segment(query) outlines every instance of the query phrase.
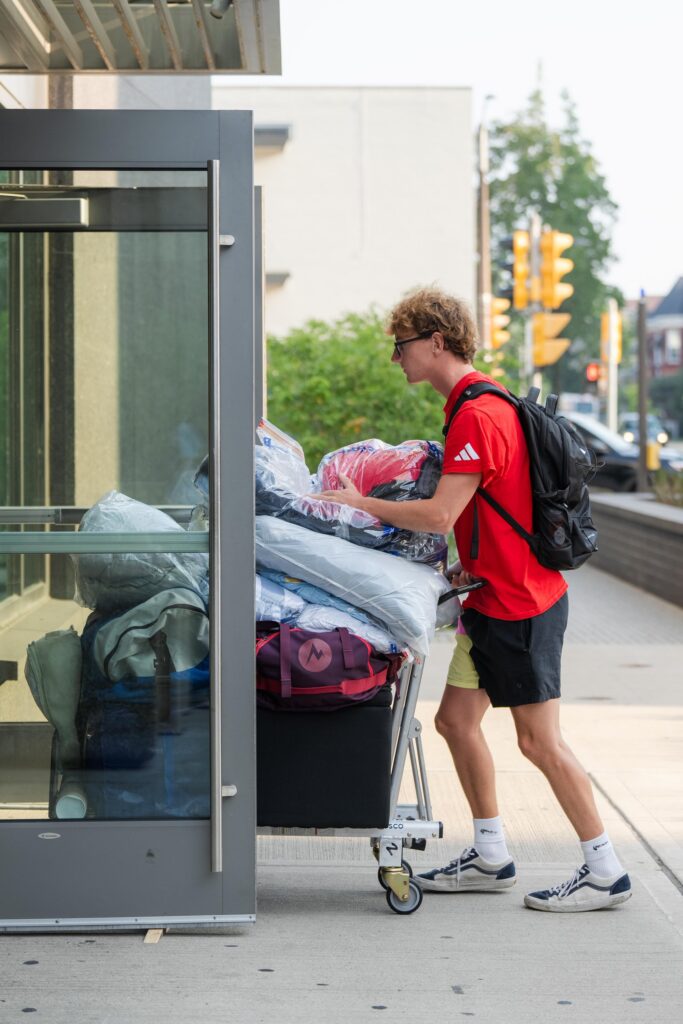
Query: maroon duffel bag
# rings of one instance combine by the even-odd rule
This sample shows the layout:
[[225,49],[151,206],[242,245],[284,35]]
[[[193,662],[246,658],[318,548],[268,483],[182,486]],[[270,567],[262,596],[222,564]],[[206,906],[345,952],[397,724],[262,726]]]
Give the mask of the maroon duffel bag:
[[384,685],[395,681],[402,659],[401,655],[387,655],[375,651],[366,640],[341,627],[328,632],[314,632],[282,623],[277,629],[256,639],[256,657],[257,701],[260,706],[283,711],[309,711],[334,710],[368,700]]

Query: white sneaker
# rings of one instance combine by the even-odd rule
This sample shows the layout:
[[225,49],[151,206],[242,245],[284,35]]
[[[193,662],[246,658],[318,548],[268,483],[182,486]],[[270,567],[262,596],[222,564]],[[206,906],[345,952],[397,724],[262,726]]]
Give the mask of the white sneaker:
[[488,862],[481,857],[475,848],[466,848],[461,855],[442,868],[438,868],[418,875],[414,879],[422,890],[439,892],[474,891],[484,891],[505,889],[514,885],[516,881],[516,873],[513,859],[509,858],[499,863]]
[[537,910],[555,912],[579,912],[602,909],[614,906],[627,900],[632,896],[630,879],[626,872],[606,878],[593,874],[585,863],[565,882],[550,889],[531,892],[525,895],[524,902],[527,907]]

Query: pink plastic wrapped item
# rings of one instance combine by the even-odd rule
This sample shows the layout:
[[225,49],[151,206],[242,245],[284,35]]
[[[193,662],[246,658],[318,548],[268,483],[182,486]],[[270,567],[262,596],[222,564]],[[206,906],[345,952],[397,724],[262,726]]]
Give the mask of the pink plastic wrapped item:
[[340,487],[339,473],[346,475],[363,495],[393,500],[405,500],[432,497],[440,478],[443,454],[441,446],[429,441],[409,440],[393,446],[377,439],[369,439],[337,450],[324,456],[319,465],[317,475],[320,490],[334,490]]

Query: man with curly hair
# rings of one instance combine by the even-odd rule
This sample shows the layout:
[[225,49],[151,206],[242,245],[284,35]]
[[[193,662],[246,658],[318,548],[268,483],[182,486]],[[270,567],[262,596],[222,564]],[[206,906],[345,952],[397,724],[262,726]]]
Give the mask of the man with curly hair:
[[[584,862],[565,883],[525,895],[525,906],[544,911],[571,912],[599,909],[623,902],[631,896],[630,880],[618,859],[598,813],[589,778],[561,736],[559,716],[561,650],[567,621],[567,585],[561,573],[541,566],[528,545],[489,504],[476,498],[480,486],[530,532],[532,528],[532,503],[528,451],[517,413],[510,404],[486,394],[460,405],[446,436],[442,477],[433,498],[398,503],[362,496],[346,477],[330,497],[363,510],[393,526],[416,531],[447,533],[453,526],[460,561],[448,571],[457,586],[484,578],[486,585],[468,595],[456,638],[456,645],[435,725],[449,746],[458,776],[473,815],[474,843],[449,864],[416,877],[423,890],[441,892],[485,891],[509,888],[517,881],[514,863],[508,851],[498,807],[493,760],[480,725],[488,707],[510,707],[521,752],[542,771],[580,840]],[[477,333],[470,311],[463,302],[435,288],[422,288],[407,296],[391,311],[387,332],[394,337],[393,359],[411,385],[426,381],[444,397],[446,423],[465,388],[478,381],[496,382],[473,369]]]

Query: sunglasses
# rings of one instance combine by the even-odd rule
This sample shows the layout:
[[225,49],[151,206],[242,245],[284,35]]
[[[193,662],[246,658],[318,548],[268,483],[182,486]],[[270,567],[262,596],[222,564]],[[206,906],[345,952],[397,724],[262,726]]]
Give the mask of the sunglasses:
[[394,345],[393,354],[400,359],[402,352],[402,346],[415,341],[430,338],[435,332],[433,329],[419,334],[407,339],[395,340]]

